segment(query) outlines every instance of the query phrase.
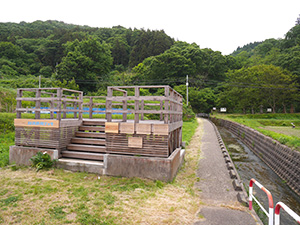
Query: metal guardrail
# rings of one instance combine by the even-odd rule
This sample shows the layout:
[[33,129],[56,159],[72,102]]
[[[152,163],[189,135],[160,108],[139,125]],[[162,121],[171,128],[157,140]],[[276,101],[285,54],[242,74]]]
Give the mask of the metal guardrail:
[[[273,225],[274,210],[273,199],[273,198],[270,192],[258,182],[254,179],[253,178],[250,180],[249,189],[249,209],[252,210],[252,200],[253,198],[256,202],[267,216],[268,216],[268,225]],[[259,201],[254,197],[253,192],[253,184],[257,185],[259,188],[267,194],[269,206],[269,212],[267,212]]]
[[[249,188],[249,209],[252,210],[252,200],[254,199],[259,206],[268,217],[269,218],[268,223],[268,225],[279,225],[280,223],[280,210],[281,208],[287,212],[292,218],[300,224],[300,216],[296,214],[296,213],[283,203],[282,202],[278,202],[275,207],[275,221],[274,218],[274,207],[272,194],[264,187],[259,182],[252,178],[250,181]],[[269,206],[269,214],[264,208],[260,202],[254,197],[253,192],[253,184],[257,185],[259,188],[267,194]]]
[[300,215],[299,217],[296,213],[283,203],[282,202],[278,202],[275,207],[275,221],[274,225],[279,225],[280,223],[280,210],[281,208],[287,212],[292,218],[300,224]]

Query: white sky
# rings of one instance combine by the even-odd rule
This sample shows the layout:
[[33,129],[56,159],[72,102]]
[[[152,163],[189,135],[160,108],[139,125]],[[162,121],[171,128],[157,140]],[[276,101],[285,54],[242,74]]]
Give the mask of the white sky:
[[283,38],[290,28],[294,26],[296,20],[300,13],[300,0],[186,0],[182,1],[174,0],[150,0],[146,1],[142,0],[87,0],[83,1],[73,0],[1,0],[0,7],[0,22],[32,22],[36,20],[56,20],[78,25],[87,25],[93,27],[110,27],[119,25],[129,28],[141,28],[155,30],[159,30],[163,29],[167,34],[176,40],[185,41],[189,43],[195,42],[202,48],[210,48],[215,51],[220,51],[224,54],[230,54],[238,47],[256,41],[262,41],[269,38]]

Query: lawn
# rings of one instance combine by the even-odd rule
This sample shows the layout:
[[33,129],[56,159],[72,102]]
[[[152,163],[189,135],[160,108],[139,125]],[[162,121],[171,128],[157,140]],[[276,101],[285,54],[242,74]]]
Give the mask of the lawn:
[[[279,141],[279,142],[299,151],[300,151],[300,114],[299,113],[295,114],[249,114],[245,115],[237,114],[214,114],[215,117],[236,122],[240,123],[257,130],[262,133],[274,139]],[[291,123],[292,123],[297,127],[293,128]]]
[[[81,173],[75,173],[54,168],[37,172],[34,168],[11,165],[3,167],[8,159],[8,146],[13,144],[14,133],[7,130],[6,136],[1,136],[1,143],[5,140],[4,150],[0,155],[5,159],[0,169],[0,224],[192,224],[197,218],[197,212],[200,204],[199,191],[193,186],[197,179],[195,174],[200,153],[200,149],[187,149],[184,163],[177,176],[172,182],[168,183],[146,179],[99,176],[95,174]],[[183,129],[183,138],[188,144],[198,124],[195,120],[191,122],[184,122]],[[0,113],[0,117],[8,124],[13,120],[14,116]]]

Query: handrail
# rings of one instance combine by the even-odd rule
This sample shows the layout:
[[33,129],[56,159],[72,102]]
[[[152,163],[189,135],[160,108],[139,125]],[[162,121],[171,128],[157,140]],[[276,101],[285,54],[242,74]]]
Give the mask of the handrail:
[[284,210],[294,219],[300,224],[300,216],[296,214],[296,213],[283,203],[282,202],[278,202],[275,207],[275,221],[274,225],[279,225],[280,223],[280,209],[282,208]]
[[[266,215],[268,216],[269,220],[268,224],[271,225],[273,225],[274,209],[273,198],[270,192],[257,181],[256,180],[252,178],[250,181],[249,188],[249,210],[252,210],[252,199],[254,199]],[[255,184],[263,191],[267,194],[269,205],[269,213],[267,212],[258,200],[254,197],[253,192],[253,184]]]

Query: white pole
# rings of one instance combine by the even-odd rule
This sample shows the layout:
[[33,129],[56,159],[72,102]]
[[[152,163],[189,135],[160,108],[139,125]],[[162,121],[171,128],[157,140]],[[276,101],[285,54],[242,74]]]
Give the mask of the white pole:
[[186,90],[187,94],[186,92],[187,103],[187,107],[188,105],[188,75],[186,75]]
[[41,75],[39,75],[39,88],[41,88]]

